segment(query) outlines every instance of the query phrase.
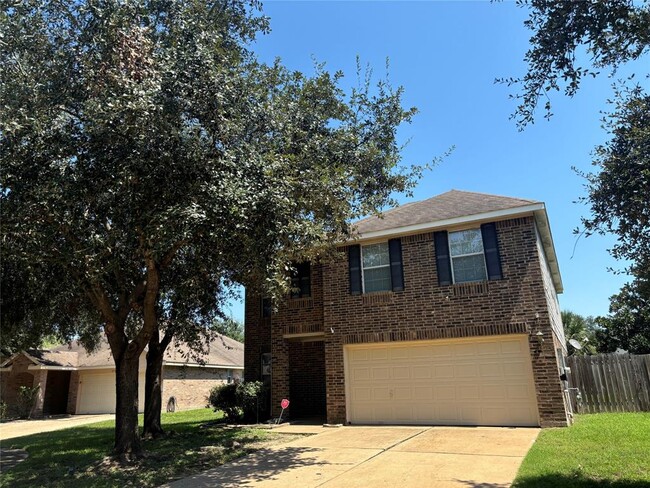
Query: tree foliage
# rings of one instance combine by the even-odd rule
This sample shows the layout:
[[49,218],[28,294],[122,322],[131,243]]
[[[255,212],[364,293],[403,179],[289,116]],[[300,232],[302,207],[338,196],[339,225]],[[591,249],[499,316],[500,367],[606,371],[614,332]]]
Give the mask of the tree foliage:
[[[562,311],[561,314],[566,340],[566,344],[568,355],[588,355],[597,353],[596,334],[599,328],[595,318],[590,316],[585,317],[571,311]],[[582,347],[578,350],[568,341],[572,339],[578,341]]]
[[231,283],[263,287],[269,296],[287,292],[290,260],[319,256],[333,243],[348,237],[350,221],[392,203],[395,192],[409,192],[422,167],[400,167],[400,147],[396,140],[397,126],[412,119],[416,110],[401,108],[402,89],[361,76],[361,85],[347,94],[339,87],[343,73],[330,73],[320,64],[311,76],[285,69],[279,61],[270,66],[256,62],[248,44],[268,27],[268,19],[259,14],[257,2],[214,0],[175,2],[166,0],[3,1],[0,16],[0,201],[2,208],[3,281],[9,272],[33,303],[12,305],[12,320],[2,321],[3,330],[23,326],[35,331],[55,332],[66,340],[79,333],[89,348],[105,333],[116,362],[117,391],[116,452],[122,455],[140,452],[137,428],[137,371],[139,355],[160,330],[184,341],[197,341],[220,312]]
[[242,343],[244,342],[244,324],[232,318],[228,318],[219,320],[214,323],[213,327],[216,332],[230,338]]
[[512,96],[520,101],[514,116],[520,129],[534,122],[537,107],[543,102],[546,119],[552,116],[552,104],[550,96],[553,92],[563,91],[567,97],[575,95],[585,77],[596,77],[602,69],[614,71],[622,64],[640,59],[650,48],[650,3],[646,0],[635,2],[631,0],[567,1],[537,0],[517,0],[519,6],[528,9],[529,17],[523,24],[534,33],[530,39],[530,47],[524,58],[528,66],[527,72],[523,77],[498,79],[498,82],[521,87],[521,92]]
[[620,348],[634,354],[650,354],[650,281],[642,279],[637,279],[631,283],[625,285],[619,293],[610,298],[610,316],[598,318],[598,322],[601,328],[596,335],[599,351],[604,352],[613,352]]
[[585,234],[613,233],[619,240],[610,251],[614,257],[627,263],[625,269],[634,279],[611,299],[609,317],[597,320],[604,329],[598,333],[602,347],[610,350],[619,347],[633,351],[644,350],[650,325],[648,318],[650,267],[650,148],[650,98],[642,81],[634,82],[635,75],[647,79],[650,74],[646,64],[633,64],[645,58],[650,50],[650,5],[649,1],[613,0],[558,2],[543,0],[519,0],[519,5],[529,9],[530,15],[525,24],[533,33],[525,59],[529,68],[523,77],[497,80],[522,89],[515,97],[520,101],[514,116],[520,129],[534,121],[536,109],[544,99],[546,119],[552,115],[550,93],[561,91],[568,96],[574,96],[586,76],[596,77],[602,69],[614,74],[623,65],[640,67],[641,70],[616,83],[611,112],[605,115],[604,124],[610,135],[609,141],[594,150],[595,173],[579,173],[586,178],[587,197],[581,199],[590,207],[591,215],[582,219]]
[[600,170],[595,173],[586,174],[588,196],[582,200],[590,206],[591,216],[582,220],[587,233],[612,233],[619,238],[611,252],[614,257],[631,263],[628,271],[635,275],[650,277],[650,96],[641,90],[637,88],[617,98],[616,110],[605,119],[612,138],[607,143],[596,148],[594,165]]

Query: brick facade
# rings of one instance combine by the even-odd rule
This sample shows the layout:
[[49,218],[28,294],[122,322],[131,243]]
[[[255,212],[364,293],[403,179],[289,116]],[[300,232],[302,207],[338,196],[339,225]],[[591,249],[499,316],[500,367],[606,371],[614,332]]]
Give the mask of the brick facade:
[[[228,378],[228,370],[217,368],[186,367],[180,366],[163,366],[163,372],[162,395],[162,409],[165,410],[169,399],[173,395],[176,399],[176,406],[177,410],[184,410],[196,408],[202,408],[207,406],[210,390],[216,386],[226,383]],[[242,374],[241,370],[232,370],[233,378],[241,378]]]
[[[444,286],[438,286],[433,237],[431,232],[401,237],[405,290],[400,292],[385,292],[362,295],[350,295],[347,248],[340,248],[339,258],[314,266],[312,272],[312,289],[313,305],[292,306],[291,298],[281,304],[271,319],[262,319],[260,299],[249,292],[246,302],[246,380],[259,379],[260,352],[270,349],[273,354],[273,366],[271,402],[275,416],[279,413],[279,400],[291,392],[292,369],[291,364],[292,332],[316,330],[322,331],[325,364],[327,419],[329,423],[343,423],[346,419],[345,385],[343,351],[345,344],[528,333],[541,427],[567,425],[568,419],[559,375],[555,344],[558,340],[552,326],[554,306],[549,303],[548,281],[543,272],[545,262],[538,249],[534,218],[530,216],[496,222],[503,279],[492,281]],[[310,359],[316,363],[321,359],[315,355]],[[538,339],[537,332],[542,332],[543,342]]]
[[19,388],[22,386],[32,387],[38,384],[37,371],[28,370],[29,366],[34,364],[30,359],[22,354],[13,361],[10,371],[4,371],[0,372],[0,400],[6,402],[8,406],[10,415],[14,415],[17,411],[18,395]]

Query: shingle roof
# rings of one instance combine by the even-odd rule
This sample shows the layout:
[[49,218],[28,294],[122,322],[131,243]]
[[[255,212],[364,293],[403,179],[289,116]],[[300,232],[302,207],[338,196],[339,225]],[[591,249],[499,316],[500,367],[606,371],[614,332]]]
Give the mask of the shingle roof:
[[508,197],[456,190],[452,190],[422,201],[408,203],[387,211],[381,216],[372,216],[359,221],[353,225],[359,234],[386,230],[468,216],[542,203],[534,200]]
[[[30,359],[45,367],[96,368],[115,366],[108,342],[104,340],[94,352],[90,354],[76,341],[50,349],[34,350],[25,351]],[[200,355],[206,365],[231,367],[236,368],[243,368],[244,362],[244,344],[224,336],[218,334],[210,344],[207,353]],[[165,352],[165,362],[177,363],[198,364],[195,356],[186,344],[176,345],[172,342]]]

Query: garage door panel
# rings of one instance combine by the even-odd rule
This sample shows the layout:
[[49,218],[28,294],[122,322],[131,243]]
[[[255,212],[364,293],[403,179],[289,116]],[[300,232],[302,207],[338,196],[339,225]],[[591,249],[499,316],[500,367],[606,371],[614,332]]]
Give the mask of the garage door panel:
[[527,336],[497,337],[389,344],[376,344],[346,347],[346,380],[348,391],[348,417],[352,423],[471,425],[538,425],[538,415]]
[[480,400],[480,390],[478,386],[468,386],[466,387],[457,388],[457,398],[460,400]]
[[410,367],[406,366],[401,366],[397,367],[392,368],[392,378],[397,380],[402,379],[409,379],[410,377],[410,371],[411,371]]
[[467,378],[476,378],[479,376],[478,367],[476,364],[472,363],[473,364],[459,364],[454,366],[454,377],[461,380]]
[[375,361],[378,360],[384,360],[388,359],[388,350],[386,349],[373,349],[371,355],[371,359]]
[[433,387],[433,396],[436,401],[440,401],[455,400],[456,396],[455,392],[456,390],[455,386],[451,385],[452,386],[443,386]]
[[493,342],[492,343],[488,342],[489,343],[482,343],[477,349],[476,353],[482,356],[488,356],[490,355],[499,357],[502,353],[501,343]]
[[431,386],[415,386],[413,390],[414,392],[413,398],[420,401],[429,400],[433,399],[433,391]]
[[480,376],[485,379],[494,378],[502,378],[504,373],[503,369],[503,364],[496,362],[492,362],[488,363],[485,363],[481,366],[480,371]]
[[530,398],[534,393],[528,385],[507,385],[507,398],[513,400],[526,400]]
[[525,340],[521,340],[515,341],[511,340],[503,341],[501,344],[502,353],[507,355],[508,354],[514,354],[518,355],[524,352],[528,352],[528,342],[526,338]]
[[[114,371],[105,372],[81,372],[79,378],[79,385],[77,407],[77,414],[115,413],[116,387]],[[144,412],[144,388],[145,380],[144,373],[141,373],[139,379],[139,411]]]
[[397,402],[403,401],[407,401],[412,399],[412,391],[410,387],[397,387],[393,389],[394,395],[393,397]]
[[355,402],[372,401],[372,388],[354,388],[352,392],[353,398]]
[[432,378],[432,368],[428,366],[415,366],[411,368],[412,373],[412,377],[416,379],[428,379]]
[[397,347],[390,350],[389,351],[390,356],[391,360],[409,359],[409,353],[408,348],[404,347]]
[[459,344],[454,347],[454,352],[456,357],[471,356],[475,356],[477,353],[477,348],[475,344],[471,343],[465,343],[463,344]]
[[372,390],[373,391],[373,395],[372,396],[373,400],[391,400],[391,389],[387,387],[377,387]]
[[435,378],[439,379],[446,378],[454,378],[454,369],[453,365],[446,365],[442,366],[434,366],[434,374]]

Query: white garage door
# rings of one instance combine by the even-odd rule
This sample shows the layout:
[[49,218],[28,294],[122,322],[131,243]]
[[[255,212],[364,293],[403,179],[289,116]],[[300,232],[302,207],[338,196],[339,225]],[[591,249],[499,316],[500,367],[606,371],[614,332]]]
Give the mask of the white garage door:
[[[115,374],[114,370],[98,372],[81,372],[78,395],[77,412],[79,414],[114,413],[115,411],[116,390],[115,383]],[[139,378],[139,411],[144,412],[144,386],[145,378],[142,372]]]
[[346,391],[348,420],[353,423],[383,424],[483,425],[539,426],[538,414],[527,335],[511,335],[484,338],[355,345],[345,346]]

